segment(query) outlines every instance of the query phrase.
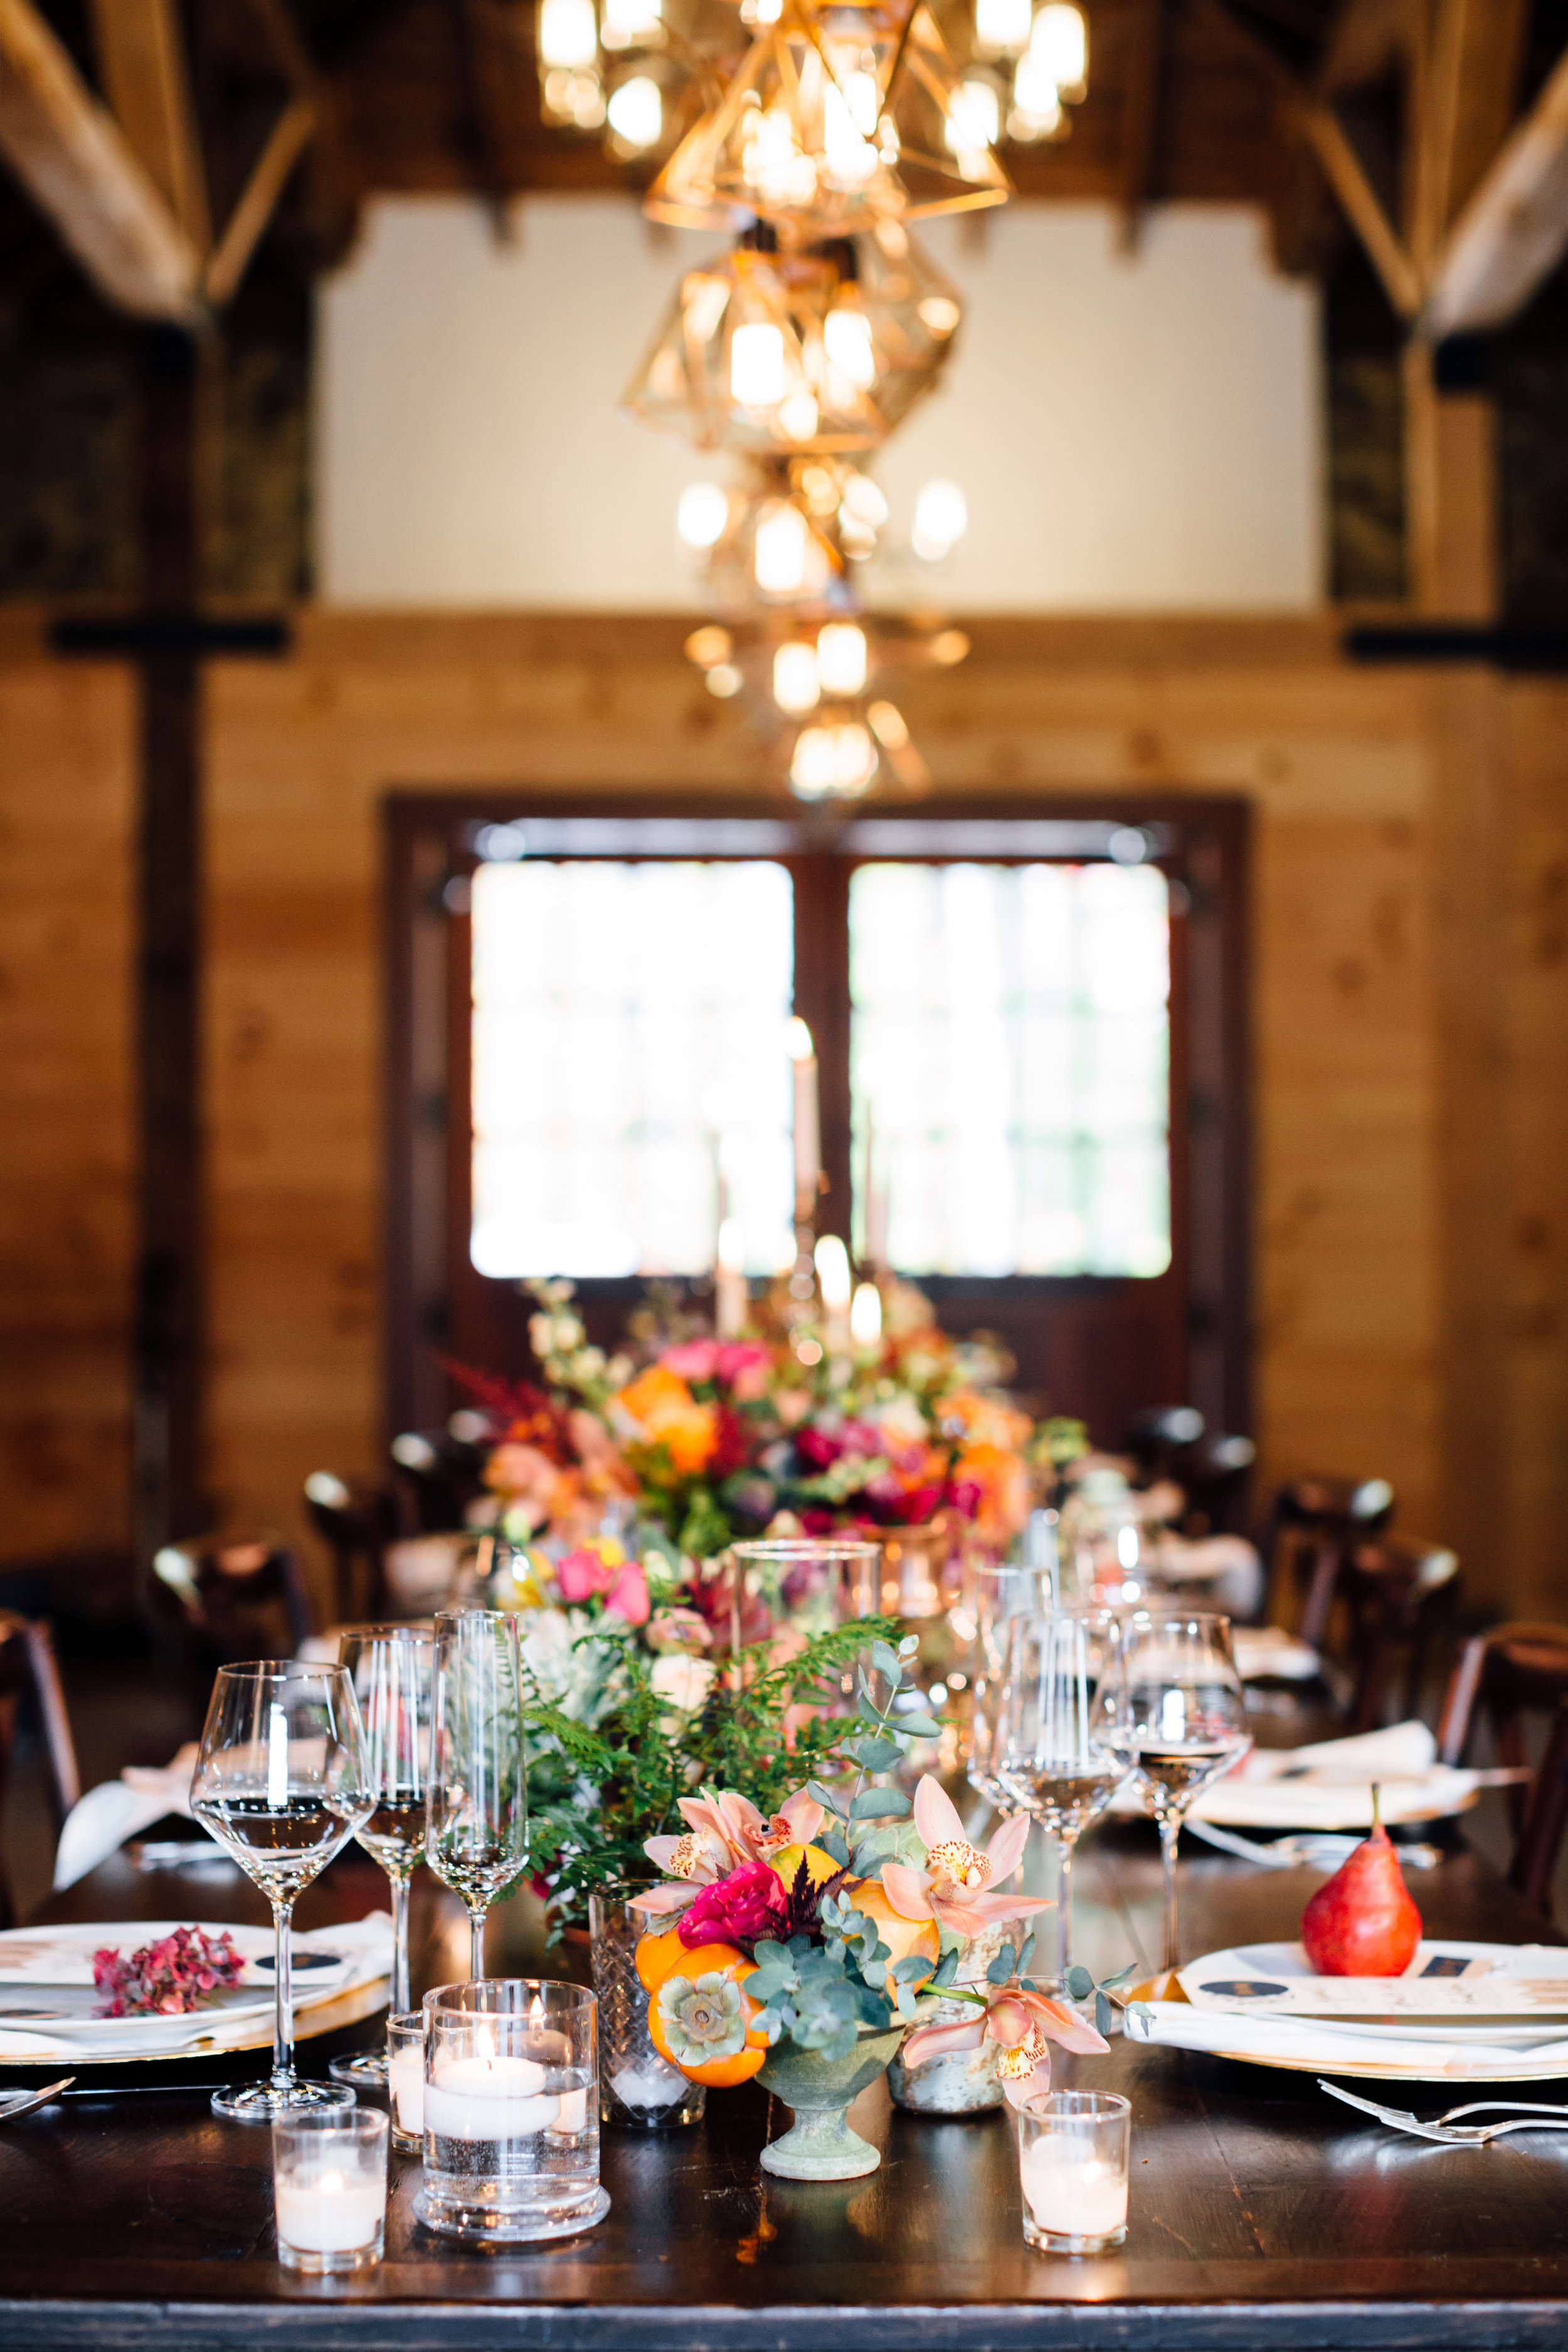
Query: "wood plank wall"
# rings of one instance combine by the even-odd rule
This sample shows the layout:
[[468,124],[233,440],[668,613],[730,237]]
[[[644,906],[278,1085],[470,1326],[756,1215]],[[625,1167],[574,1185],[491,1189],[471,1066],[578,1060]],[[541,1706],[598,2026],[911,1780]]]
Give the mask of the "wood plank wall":
[[[1258,810],[1256,973],[1259,1430],[1266,1481],[1310,1468],[1389,1475],[1405,1526],[1461,1542],[1479,1596],[1559,1615],[1568,1532],[1568,686],[1347,667],[1331,622],[978,622],[970,663],[907,692],[907,713],[943,788],[1238,790]],[[379,1443],[379,800],[389,788],[542,784],[607,791],[731,790],[755,771],[739,714],[712,701],[680,659],[678,619],[304,614],[289,662],[216,666],[210,691],[210,1042],[214,1265],[213,1480],[226,1517],[297,1526],[300,1481],[311,1467],[374,1468]],[[103,1213],[106,1167],[123,1187],[124,996],[65,957],[28,967],[29,1017],[0,1000],[0,1089],[22,1102],[50,1059],[60,1116],[0,1139],[8,1200],[47,1194],[64,1234],[90,1230],[95,1255],[63,1242],[26,1271],[26,1325],[56,1349],[93,1304],[94,1402],[16,1377],[0,1396],[7,1486],[0,1558],[87,1539],[99,1505],[74,1482],[123,1402],[124,1226]],[[8,940],[47,937],[91,884],[94,970],[124,971],[126,692],[115,671],[62,673],[0,642],[0,711],[29,714],[5,753],[4,808],[27,812],[26,853],[7,874]],[[47,1492],[23,1475],[41,1411],[64,1477]],[[6,1209],[7,1263],[22,1255],[26,1218]]]

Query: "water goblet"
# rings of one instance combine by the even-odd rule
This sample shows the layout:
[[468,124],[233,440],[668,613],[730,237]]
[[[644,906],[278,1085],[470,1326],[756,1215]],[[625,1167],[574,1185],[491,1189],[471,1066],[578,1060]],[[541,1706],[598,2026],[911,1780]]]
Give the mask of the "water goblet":
[[[369,1787],[374,1809],[356,1832],[357,1841],[384,1870],[391,1885],[394,1926],[391,2011],[395,2016],[410,2010],[408,1923],[410,1881],[424,1853],[434,1636],[426,1627],[396,1624],[347,1628],[340,1635],[340,1664],[351,1677],[364,1729]],[[388,2061],[384,2050],[335,2058],[328,2069],[333,2080],[375,2090],[386,2087]]]
[[971,1697],[964,1760],[968,1784],[1001,1812],[1017,1811],[1019,1799],[1003,1784],[997,1770],[997,1743],[1012,1638],[1016,1622],[1054,1605],[1055,1559],[1027,1558],[998,1566],[977,1565],[972,1570],[963,1604],[952,1613],[954,1625],[966,1639]]
[[527,1779],[521,1703],[521,1675],[516,1617],[507,1613],[475,1610],[437,1614],[434,1630],[429,1779],[427,1788],[425,1855],[434,1874],[462,1898],[470,1920],[470,1978],[484,1978],[484,1921],[491,1903],[510,1891],[527,1869],[529,1853]]
[[268,2124],[302,2109],[353,2106],[353,2092],[297,2078],[294,2070],[290,1962],[292,1907],[296,1897],[351,1837],[372,1811],[363,1731],[352,1683],[342,1668],[269,1660],[219,1668],[207,1714],[192,1788],[192,1811],[237,1860],[270,1902],[275,1929],[275,2022],[272,2072],[268,2082],[214,2095],[213,2111],[235,2120]]
[[1141,1611],[1123,1622],[1125,1701],[1119,1728],[1108,1721],[1109,1735],[1131,1760],[1149,1810],[1159,1823],[1163,1864],[1163,1969],[1179,1965],[1176,1864],[1181,1822],[1198,1795],[1244,1757],[1252,1746],[1242,1685],[1233,1655],[1230,1619],[1222,1614],[1159,1615]]
[[1071,1873],[1074,1850],[1084,1829],[1102,1812],[1131,1775],[1131,1760],[1114,1736],[1124,1708],[1121,1626],[1111,1613],[1058,1609],[1014,1620],[1006,1680],[997,1714],[994,1769],[1003,1790],[1045,1828],[1058,1852],[1058,1922],[1056,1989],[1065,1994],[1071,1957]]

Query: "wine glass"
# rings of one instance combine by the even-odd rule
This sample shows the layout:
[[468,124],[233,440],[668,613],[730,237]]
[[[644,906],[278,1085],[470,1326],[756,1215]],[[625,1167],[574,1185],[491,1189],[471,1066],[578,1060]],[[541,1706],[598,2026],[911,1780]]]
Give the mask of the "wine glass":
[[1071,1869],[1075,1846],[1084,1829],[1103,1811],[1132,1770],[1130,1758],[1116,1736],[1125,1707],[1121,1624],[1110,1612],[1057,1610],[1017,1618],[1013,1626],[1006,1680],[997,1715],[994,1769],[1003,1787],[1048,1833],[1058,1853],[1058,1914],[1057,1990],[1065,1993],[1071,1959]]
[[1163,1969],[1178,1966],[1176,1858],[1182,1820],[1196,1796],[1247,1755],[1252,1745],[1242,1685],[1233,1655],[1230,1619],[1221,1614],[1162,1615],[1140,1612],[1124,1620],[1123,1653],[1126,1700],[1120,1730],[1110,1734],[1132,1763],[1148,1807],[1159,1823],[1163,1862]]
[[434,1622],[430,1764],[424,1853],[434,1874],[462,1898],[470,1916],[470,1978],[482,1979],[485,1916],[491,1904],[513,1886],[527,1867],[529,1851],[526,1766],[521,1693],[521,1662],[515,1615],[473,1609],[437,1614]]
[[192,1788],[192,1810],[269,1899],[275,1927],[275,2026],[272,2073],[268,2082],[214,2095],[213,2111],[235,2120],[262,2123],[305,2109],[352,2106],[353,2091],[299,2079],[294,2073],[291,1988],[291,1916],[295,1899],[369,1816],[371,1808],[363,1729],[351,1680],[341,1667],[267,1660],[219,1668],[210,1702]]
[[[972,1569],[963,1605],[949,1614],[961,1637],[966,1636],[971,1697],[964,1760],[968,1783],[1000,1812],[1017,1811],[1020,1800],[1002,1783],[997,1768],[997,1748],[1012,1637],[1017,1622],[1052,1608],[1055,1597],[1055,1557],[1043,1556],[1026,1538],[1023,1559],[996,1566],[978,1565]],[[1042,1512],[1031,1516],[1043,1520],[1047,1515]]]
[[[408,1937],[409,1887],[413,1873],[424,1853],[434,1636],[428,1627],[395,1624],[347,1628],[340,1635],[340,1664],[351,1678],[364,1730],[368,1780],[374,1809],[356,1832],[358,1842],[384,1869],[391,1885],[394,1927],[391,2014],[403,2015],[411,2008]],[[375,2090],[386,2087],[388,2063],[384,2049],[332,2059],[329,2071],[335,2081]]]

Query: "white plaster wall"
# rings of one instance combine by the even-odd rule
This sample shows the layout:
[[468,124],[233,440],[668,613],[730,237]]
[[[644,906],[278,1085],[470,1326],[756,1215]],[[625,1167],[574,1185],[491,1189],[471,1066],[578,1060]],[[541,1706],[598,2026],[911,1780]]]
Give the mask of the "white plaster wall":
[[[1165,207],[1152,215],[1135,256],[1120,254],[1108,206],[1016,204],[980,225],[931,223],[923,241],[960,287],[967,314],[943,386],[875,460],[893,508],[892,556],[866,584],[880,602],[931,595],[965,611],[1301,609],[1321,593],[1321,430],[1315,294],[1271,272],[1260,217],[1242,208]],[[649,228],[628,198],[535,197],[517,205],[513,240],[498,243],[481,207],[464,199],[382,198],[373,206],[356,255],[321,292],[318,452],[319,581],[327,602],[385,605],[696,607],[700,593],[673,535],[679,488],[699,472],[722,470],[616,415],[616,403],[681,270],[719,241]],[[960,481],[970,503],[969,537],[936,572],[896,552],[921,482],[939,474]]]

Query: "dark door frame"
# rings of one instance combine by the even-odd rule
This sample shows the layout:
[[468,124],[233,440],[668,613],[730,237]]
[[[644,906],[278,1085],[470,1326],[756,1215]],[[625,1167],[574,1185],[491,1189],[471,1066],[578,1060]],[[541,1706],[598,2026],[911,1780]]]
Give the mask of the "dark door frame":
[[[468,1195],[469,1128],[450,1111],[468,1070],[468,878],[479,860],[473,843],[479,827],[533,819],[552,829],[542,855],[772,856],[787,865],[828,852],[842,859],[845,893],[851,857],[900,853],[853,845],[858,827],[896,824],[916,840],[927,826],[963,828],[946,856],[1011,861],[1086,854],[1068,845],[1074,827],[1144,827],[1156,862],[1173,881],[1172,1154],[1173,1261],[1185,1285],[1186,1398],[1216,1427],[1250,1430],[1250,806],[1240,795],[1135,792],[999,795],[811,811],[747,796],[576,796],[555,791],[474,787],[438,793],[392,790],[384,802],[385,870],[386,1431],[437,1424],[458,1400],[442,1368],[456,1283],[482,1280],[451,1260],[449,1205]],[[826,888],[810,901],[811,938],[797,925],[797,1005],[811,1024],[822,1069],[824,1161],[833,1202],[849,1198],[847,930],[834,928]],[[921,1283],[956,1329],[983,1321],[1000,1285],[955,1276]],[[1005,1277],[1015,1296],[1068,1301],[1121,1277]],[[603,1288],[599,1318],[622,1318],[639,1285],[581,1285],[584,1297]],[[1014,848],[973,846],[1014,824],[1030,828]],[[617,848],[595,831],[606,820],[619,827]],[[1062,846],[1036,845],[1059,828]]]

